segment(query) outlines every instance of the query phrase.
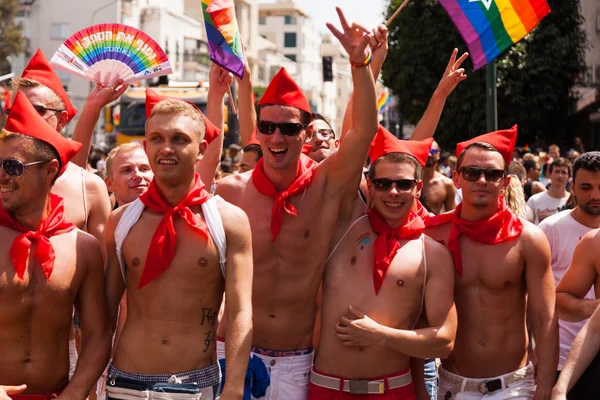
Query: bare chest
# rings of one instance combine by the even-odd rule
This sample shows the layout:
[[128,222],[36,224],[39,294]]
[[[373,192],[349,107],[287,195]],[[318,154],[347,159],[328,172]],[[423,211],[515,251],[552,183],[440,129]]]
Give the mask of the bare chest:
[[431,205],[435,205],[441,207],[445,200],[447,196],[447,192],[443,181],[439,178],[435,178],[426,183],[423,187],[423,194],[427,201]]

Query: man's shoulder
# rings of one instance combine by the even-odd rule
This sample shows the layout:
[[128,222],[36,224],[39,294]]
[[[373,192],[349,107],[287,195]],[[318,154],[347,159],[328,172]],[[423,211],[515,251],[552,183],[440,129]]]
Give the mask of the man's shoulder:
[[528,206],[530,202],[533,203],[544,199],[548,197],[547,191],[543,191],[545,192],[542,192],[532,195],[527,202]]
[[520,234],[519,239],[522,243],[523,248],[527,249],[527,246],[539,247],[545,243],[549,246],[549,243],[546,235],[540,227],[530,222],[523,218],[519,218],[523,224],[523,229]]
[[451,259],[451,255],[449,251],[444,244],[441,243],[433,237],[429,236],[430,235],[425,235],[425,249],[428,259],[433,260],[438,260],[442,257],[447,257],[449,261]]
[[544,230],[549,229],[556,227],[560,227],[571,222],[572,218],[570,215],[572,210],[563,210],[544,219],[539,225],[540,229]]
[[[226,234],[229,233],[239,236],[244,234],[245,228],[249,228],[249,223],[247,215],[242,209],[237,206],[232,204],[221,198],[217,198],[216,202],[217,208],[223,224],[224,229]],[[249,229],[247,234],[250,235]]]
[[235,174],[230,175],[219,180],[217,184],[217,192],[243,190],[249,183],[252,175],[252,171],[247,171],[247,172]]

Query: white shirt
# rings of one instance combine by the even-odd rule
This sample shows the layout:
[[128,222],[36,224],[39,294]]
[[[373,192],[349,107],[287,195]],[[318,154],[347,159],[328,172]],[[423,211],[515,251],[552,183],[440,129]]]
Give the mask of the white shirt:
[[[582,237],[593,229],[581,224],[574,219],[571,215],[572,210],[566,210],[558,213],[545,219],[539,226],[546,235],[550,244],[551,250],[551,263],[556,286],[561,279],[570,265],[576,245],[578,244]],[[584,325],[587,320],[573,323],[559,320],[560,349],[559,358],[558,370],[562,370],[568,353],[577,334]],[[589,299],[595,299],[593,287],[584,298]]]
[[529,206],[533,212],[534,216],[534,223],[537,225],[546,218],[557,213],[559,208],[566,204],[570,196],[571,195],[567,192],[565,197],[557,199],[549,195],[547,191],[532,195],[527,202],[527,206]]

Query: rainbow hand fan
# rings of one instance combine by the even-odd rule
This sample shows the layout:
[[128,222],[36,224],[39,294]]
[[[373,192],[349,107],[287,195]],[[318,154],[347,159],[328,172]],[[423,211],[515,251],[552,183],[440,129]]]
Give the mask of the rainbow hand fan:
[[109,85],[118,79],[123,79],[125,84],[136,82],[140,80],[171,74],[172,69],[167,56],[160,46],[150,37],[140,30],[121,24],[112,23],[110,24],[98,24],[81,30],[69,37],[59,48],[52,58],[51,63],[54,67],[61,70],[104,85]]

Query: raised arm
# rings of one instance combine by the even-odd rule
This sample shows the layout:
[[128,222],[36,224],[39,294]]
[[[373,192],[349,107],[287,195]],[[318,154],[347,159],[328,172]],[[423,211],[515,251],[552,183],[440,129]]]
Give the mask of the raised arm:
[[69,384],[62,394],[61,398],[87,399],[88,394],[102,373],[109,359],[111,344],[111,338],[108,320],[103,275],[103,267],[100,246],[96,239],[86,235],[78,246],[78,256],[86,260],[85,271],[85,276],[80,287],[75,300],[75,308],[80,318],[82,337],[82,348],[74,374]]
[[[375,85],[369,65],[360,68],[352,67],[352,72],[355,97],[361,99],[360,112],[352,112],[353,127],[347,135],[337,153],[325,160],[322,164],[326,169],[328,192],[341,197],[352,181],[357,181],[357,190],[359,181],[355,180],[362,172],[362,168],[368,152],[370,144],[378,129],[376,102]],[[369,58],[370,51],[368,46],[372,36],[365,28],[355,23],[349,25],[341,9],[338,6],[337,10],[343,31],[341,32],[331,24],[326,24],[345,49],[353,63],[359,65]]]
[[[85,180],[87,201],[89,209],[87,223],[87,231],[97,239],[99,243],[104,244],[104,233],[105,225],[111,212],[111,204],[106,185],[102,179],[95,174],[84,172]],[[105,257],[104,247],[102,245],[103,254]]]
[[458,49],[454,49],[443,75],[437,87],[432,96],[425,112],[411,136],[410,140],[422,140],[433,137],[445,105],[446,100],[459,83],[468,77],[464,73],[464,68],[460,68],[461,65],[468,56],[468,53],[465,53],[457,60]]
[[207,117],[221,132],[207,147],[201,161],[197,164],[196,169],[205,184],[211,188],[215,173],[220,162],[222,149],[224,140],[224,107],[223,102],[225,94],[232,81],[231,75],[225,70],[213,63],[210,72],[210,82],[207,103]]
[[249,357],[252,338],[252,289],[253,263],[250,225],[246,214],[240,209],[230,204],[224,202],[219,207],[224,223],[227,242],[227,265],[225,290],[227,314],[227,334],[225,346],[226,356],[226,374],[227,378],[223,392],[220,397],[222,400],[239,399],[243,396],[246,371]]
[[245,59],[245,67],[244,78],[240,80],[236,78],[238,82],[238,115],[239,121],[240,143],[243,148],[248,144],[257,121],[256,108],[255,110],[254,99],[255,101],[253,90],[250,67],[247,59]]
[[552,400],[566,400],[569,392],[581,377],[596,356],[600,350],[600,311],[595,311],[590,319],[578,333],[571,347],[560,375],[552,393]]
[[536,393],[535,399],[542,399],[549,398],[555,381],[559,349],[557,313],[555,311],[555,289],[554,280],[551,268],[551,258],[550,247],[545,235],[538,227],[528,224],[521,234],[523,254],[525,259],[525,276],[531,322],[532,322],[535,341],[535,354],[537,358]]
[[425,290],[425,308],[429,327],[415,330],[410,329],[398,329],[381,325],[354,308],[350,308],[350,312],[358,319],[353,320],[343,317],[336,326],[337,336],[347,346],[367,346],[377,344],[386,346],[398,352],[411,357],[422,358],[446,358],[453,349],[457,326],[457,315],[454,303],[454,268],[448,249],[430,238],[426,239],[427,255],[429,261],[427,283]]
[[598,299],[585,299],[586,295],[593,286],[597,278],[597,272],[595,262],[597,246],[595,237],[599,232],[593,231],[585,235],[580,241],[576,247],[569,267],[556,288],[557,311],[560,319],[567,321],[574,322],[585,320],[593,314],[600,302]]
[[90,151],[92,139],[92,135],[98,121],[102,109],[108,104],[118,99],[127,89],[129,85],[123,85],[123,80],[119,79],[111,85],[107,86],[96,84],[95,88],[89,93],[76,125],[71,140],[75,140],[83,145],[79,152],[75,155],[71,161],[75,164],[85,169],[87,165],[88,156]]

